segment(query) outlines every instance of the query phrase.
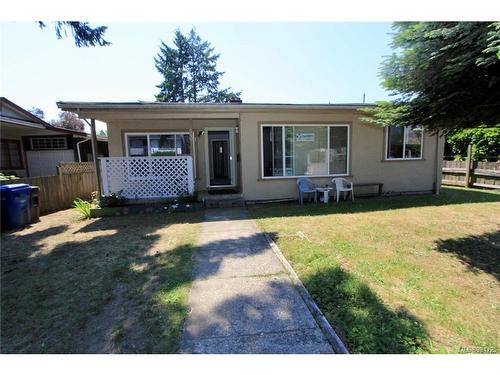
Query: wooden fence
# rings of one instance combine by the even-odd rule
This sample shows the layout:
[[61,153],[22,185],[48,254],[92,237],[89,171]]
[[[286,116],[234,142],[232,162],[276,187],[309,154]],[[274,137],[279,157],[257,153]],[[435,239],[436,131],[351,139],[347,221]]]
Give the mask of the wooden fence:
[[[44,214],[72,207],[73,201],[77,198],[81,198],[86,200],[90,199],[93,191],[98,191],[95,173],[88,165],[79,166],[71,165],[60,166],[57,168],[59,174],[55,176],[27,177],[8,181],[10,183],[24,183],[39,187],[39,201],[40,213]],[[79,163],[67,163],[70,164],[81,164]],[[7,182],[3,181],[4,185]]]
[[500,162],[489,162],[473,161],[467,160],[465,161],[443,160],[442,177],[442,183],[446,185],[452,185],[468,187],[475,187],[496,189],[500,189]]

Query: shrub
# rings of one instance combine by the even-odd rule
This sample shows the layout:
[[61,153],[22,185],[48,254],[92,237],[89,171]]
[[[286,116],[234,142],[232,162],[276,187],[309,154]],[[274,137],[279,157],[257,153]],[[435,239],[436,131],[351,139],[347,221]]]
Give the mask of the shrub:
[[8,180],[19,179],[19,177],[15,175],[6,175],[2,173],[0,173],[0,180]]
[[104,196],[100,197],[99,202],[99,206],[102,207],[117,207],[126,205],[127,201],[127,199],[122,196],[114,193],[108,196]]
[[90,215],[91,207],[91,203],[83,200],[80,198],[76,198],[73,203],[73,207],[81,214],[83,219],[88,219],[92,216]]

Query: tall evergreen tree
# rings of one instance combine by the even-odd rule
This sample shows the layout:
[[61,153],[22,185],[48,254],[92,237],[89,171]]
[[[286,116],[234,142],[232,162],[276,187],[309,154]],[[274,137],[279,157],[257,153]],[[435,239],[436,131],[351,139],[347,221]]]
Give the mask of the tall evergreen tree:
[[448,133],[451,129],[481,126],[497,126],[500,122],[500,22],[406,22],[394,24],[395,32],[392,45],[395,51],[383,64],[381,73],[384,85],[396,98],[392,101],[378,103],[376,108],[365,110],[371,115],[367,120],[384,126],[391,125],[409,125],[420,124],[431,130],[441,129]]
[[155,99],[161,102],[191,102],[195,103],[222,102],[240,98],[241,92],[232,92],[230,88],[220,89],[219,79],[225,73],[217,71],[217,61],[221,55],[215,53],[209,42],[202,40],[193,28],[186,37],[180,30],[176,30],[173,42],[174,48],[161,41],[160,51],[155,59],[156,69],[163,75],[163,82],[157,86],[160,90]]

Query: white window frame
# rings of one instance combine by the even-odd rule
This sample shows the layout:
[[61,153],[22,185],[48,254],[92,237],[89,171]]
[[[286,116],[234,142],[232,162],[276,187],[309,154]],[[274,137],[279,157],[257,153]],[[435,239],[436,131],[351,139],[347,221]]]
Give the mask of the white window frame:
[[[304,177],[308,177],[312,178],[319,177],[334,177],[349,176],[350,172],[350,123],[334,124],[312,123],[301,124],[295,123],[264,123],[260,125],[260,155],[261,179],[290,179]],[[338,174],[308,175],[300,175],[286,176],[288,175],[278,176],[264,176],[263,127],[282,127],[282,144],[283,150],[282,154],[283,170],[284,175],[286,171],[285,127],[327,127],[327,170],[330,171],[330,128],[335,127],[343,127],[347,128],[347,148],[346,173]],[[295,155],[293,155],[293,162],[295,165]]]
[[[40,136],[38,137],[31,137],[30,140],[31,150],[36,151],[41,151],[60,150],[64,150],[68,149],[67,138],[66,136]],[[56,140],[62,139],[63,141],[63,146],[61,147],[46,147],[40,148],[34,147],[33,140],[40,140],[42,139],[58,139]]]
[[[192,136],[189,131],[182,132],[128,132],[124,133],[125,140],[126,156],[130,157],[129,151],[129,147],[128,136],[146,136],[147,142],[147,155],[140,157],[166,157],[164,156],[150,156],[150,135],[189,135],[191,138]],[[190,151],[189,156],[193,151],[192,146],[190,143]],[[171,157],[183,156],[187,156],[185,155],[175,155]],[[177,142],[175,147],[177,151]]]
[[384,160],[389,161],[404,161],[419,160],[423,160],[423,154],[424,132],[424,128],[422,127],[420,148],[420,157],[416,158],[411,158],[405,157],[406,139],[407,129],[412,125],[408,125],[403,127],[404,128],[403,135],[403,158],[397,158],[389,157],[389,129],[391,126],[387,127],[385,133],[385,141]]

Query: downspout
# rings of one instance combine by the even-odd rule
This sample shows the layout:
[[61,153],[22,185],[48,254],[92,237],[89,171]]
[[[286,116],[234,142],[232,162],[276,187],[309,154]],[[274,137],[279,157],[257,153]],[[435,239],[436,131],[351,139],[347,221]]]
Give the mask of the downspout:
[[89,140],[90,139],[85,139],[76,143],[78,157],[78,161],[81,162],[83,161],[81,159],[80,144]]

